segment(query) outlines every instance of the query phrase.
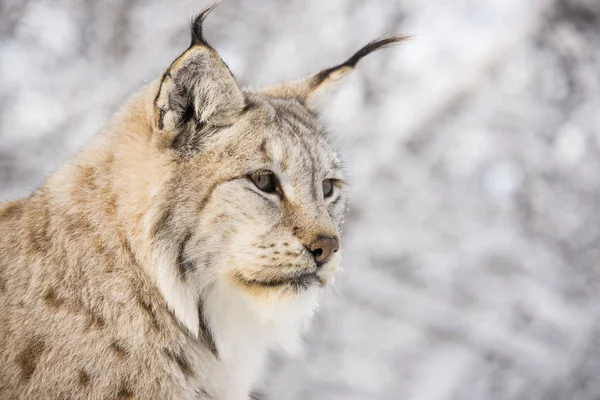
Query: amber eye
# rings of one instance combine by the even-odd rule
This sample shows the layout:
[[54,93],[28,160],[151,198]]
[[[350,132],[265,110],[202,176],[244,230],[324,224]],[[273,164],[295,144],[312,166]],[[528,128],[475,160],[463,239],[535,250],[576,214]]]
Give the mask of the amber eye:
[[264,192],[269,193],[273,193],[277,191],[278,186],[278,182],[276,177],[274,173],[269,171],[263,171],[249,175],[250,180],[255,184],[257,188]]
[[334,189],[333,181],[331,179],[327,179],[323,181],[322,186],[323,194],[325,199],[326,198],[330,197],[333,195]]

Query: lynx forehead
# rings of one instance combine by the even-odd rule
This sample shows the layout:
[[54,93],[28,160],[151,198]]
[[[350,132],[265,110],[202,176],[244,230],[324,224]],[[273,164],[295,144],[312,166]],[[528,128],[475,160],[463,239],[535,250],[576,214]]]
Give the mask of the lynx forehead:
[[311,104],[311,96],[327,83],[347,73],[368,53],[405,38],[393,37],[371,42],[343,63],[297,81],[254,90],[241,88],[225,63],[203,37],[202,23],[214,5],[197,16],[191,25],[192,43],[160,76],[131,99],[109,125],[71,161],[54,173],[43,187],[29,197],[0,206],[0,398],[159,398],[246,399],[269,349],[280,346],[293,351],[317,304],[319,292],[332,280],[339,263],[341,249],[340,224],[347,200],[343,169],[329,137]]

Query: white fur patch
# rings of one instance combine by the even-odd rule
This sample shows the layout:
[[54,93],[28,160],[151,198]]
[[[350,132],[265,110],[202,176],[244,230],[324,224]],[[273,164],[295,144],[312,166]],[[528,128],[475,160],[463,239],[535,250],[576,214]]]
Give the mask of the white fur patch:
[[169,307],[177,318],[189,331],[193,336],[197,338],[199,334],[199,318],[197,305],[199,295],[197,289],[182,281],[174,265],[175,256],[169,257],[162,255],[155,256],[155,265],[157,265],[157,280],[158,286]]
[[231,375],[231,382],[235,382],[232,395],[236,394],[245,395],[257,379],[269,350],[278,347],[292,353],[297,353],[301,348],[301,337],[308,327],[312,316],[317,308],[320,289],[316,287],[310,288],[295,297],[288,296],[259,301],[236,288],[224,283],[212,288],[204,300],[205,308],[205,316],[214,338],[220,357],[226,365]]

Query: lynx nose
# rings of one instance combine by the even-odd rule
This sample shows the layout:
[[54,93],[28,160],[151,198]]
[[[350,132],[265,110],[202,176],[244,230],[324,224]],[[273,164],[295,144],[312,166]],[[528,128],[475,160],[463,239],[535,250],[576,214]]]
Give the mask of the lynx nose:
[[317,266],[321,266],[329,260],[333,254],[339,250],[339,242],[337,237],[332,237],[320,236],[310,245],[309,249],[315,259]]

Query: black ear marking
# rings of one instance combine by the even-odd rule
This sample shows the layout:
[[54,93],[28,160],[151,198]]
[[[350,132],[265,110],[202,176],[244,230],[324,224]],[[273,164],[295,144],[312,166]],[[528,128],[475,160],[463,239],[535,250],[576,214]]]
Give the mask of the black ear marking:
[[157,130],[162,135],[161,146],[172,148],[191,155],[200,149],[203,142],[220,129],[231,126],[241,113],[246,105],[243,93],[230,70],[214,48],[209,45],[203,34],[203,22],[208,15],[219,3],[205,9],[192,19],[190,26],[191,44],[179,57],[174,60],[162,75],[154,102],[154,118]]
[[411,36],[391,36],[375,40],[370,42],[357,51],[352,56],[342,63],[326,69],[314,74],[296,81],[277,83],[259,90],[261,94],[286,99],[294,99],[301,103],[306,105],[312,94],[318,92],[325,82],[336,80],[355,68],[359,61],[370,53],[393,44],[409,39]]
[[345,61],[337,65],[321,71],[314,76],[310,85],[313,90],[316,88],[338,71],[341,71],[347,68],[351,69],[355,68],[359,61],[366,56],[375,51],[381,49],[408,39],[411,37],[409,36],[393,36],[375,40],[370,42],[355,53]]
[[[165,110],[162,108],[158,108],[159,112],[157,123],[157,125],[160,130],[164,129],[164,120]],[[157,100],[156,102],[155,100],[155,108],[156,106]]]
[[219,2],[206,8],[193,18],[190,24],[191,40],[190,47],[197,45],[205,46],[210,48],[210,46],[203,36],[203,24],[205,19],[208,15],[212,11],[221,3]]

